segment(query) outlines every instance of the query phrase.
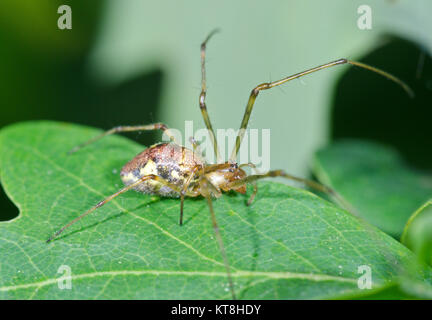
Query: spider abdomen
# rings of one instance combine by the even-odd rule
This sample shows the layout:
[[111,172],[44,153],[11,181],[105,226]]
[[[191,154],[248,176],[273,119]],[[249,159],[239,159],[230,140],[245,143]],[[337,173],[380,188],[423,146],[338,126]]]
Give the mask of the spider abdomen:
[[[182,189],[186,179],[191,173],[193,168],[199,165],[204,165],[203,159],[191,150],[173,143],[161,143],[152,146],[140,153],[125,165],[122,169],[120,175],[123,182],[126,186],[131,184],[137,181],[144,176],[149,175],[156,175]],[[155,180],[148,180],[141,183],[133,189],[140,192],[157,195],[165,197],[179,197],[179,193],[167,186]]]

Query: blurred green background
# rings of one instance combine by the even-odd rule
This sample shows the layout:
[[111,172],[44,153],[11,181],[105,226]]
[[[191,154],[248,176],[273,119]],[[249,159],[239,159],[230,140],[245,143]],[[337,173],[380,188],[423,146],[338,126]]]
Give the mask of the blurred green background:
[[[163,121],[171,127],[183,130],[185,120],[194,120],[194,130],[204,127],[198,107],[200,87],[200,43],[211,30],[217,27],[222,31],[209,42],[207,68],[208,86],[207,105],[215,128],[238,128],[250,90],[259,83],[275,80],[342,57],[363,61],[392,73],[407,82],[415,91],[416,97],[411,99],[395,84],[372,73],[356,68],[342,66],[317,73],[261,94],[251,118],[250,128],[271,128],[271,167],[284,169],[293,174],[308,176],[310,160],[314,152],[335,138],[356,137],[379,141],[396,147],[412,167],[427,171],[432,169],[431,127],[432,111],[432,32],[432,3],[426,0],[362,1],[333,0],[322,2],[308,0],[276,1],[149,1],[141,0],[113,1],[3,0],[0,4],[0,102],[0,128],[14,122],[39,119],[47,119],[71,122],[107,129],[120,124],[141,124]],[[365,3],[371,5],[373,22],[371,31],[357,28],[357,8]],[[58,6],[68,4],[72,10],[72,30],[61,30],[57,28]],[[0,220],[7,220],[17,215],[17,210],[0,189]],[[129,137],[147,146],[160,139],[160,133],[130,133]]]

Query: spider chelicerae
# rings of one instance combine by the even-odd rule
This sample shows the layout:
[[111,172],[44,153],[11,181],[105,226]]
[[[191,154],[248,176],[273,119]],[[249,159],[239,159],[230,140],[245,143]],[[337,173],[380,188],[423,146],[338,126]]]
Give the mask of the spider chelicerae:
[[[70,150],[70,154],[108,135],[123,132],[161,130],[170,138],[171,142],[159,143],[146,149],[135,157],[122,168],[120,175],[125,187],[101,201],[54,233],[46,242],[50,242],[66,229],[92,212],[118,196],[132,189],[143,193],[156,195],[164,197],[180,197],[180,226],[183,222],[184,198],[203,196],[207,201],[213,228],[225,266],[232,299],[236,298],[235,291],[230,271],[230,265],[225,252],[224,245],[218,226],[212,202],[214,198],[219,198],[223,192],[232,191],[246,194],[246,184],[252,184],[254,189],[247,203],[251,204],[258,191],[256,181],[268,177],[281,177],[299,182],[318,191],[326,193],[342,205],[348,205],[334,190],[317,182],[291,175],[282,170],[272,170],[262,174],[248,174],[242,169],[246,167],[255,168],[253,163],[238,164],[236,160],[255,101],[260,91],[269,89],[320,70],[343,64],[349,64],[375,72],[399,84],[409,95],[413,95],[412,90],[402,81],[389,73],[363,63],[343,59],[339,59],[295,74],[279,80],[258,85],[251,92],[230,159],[223,163],[207,164],[200,153],[197,142],[191,137],[192,150],[180,145],[168,127],[162,123],[134,126],[118,126]],[[217,30],[213,30],[207,37],[201,45],[201,92],[199,96],[199,106],[213,146],[215,155],[219,162],[220,154],[212,125],[208,114],[205,100],[207,88],[206,83],[205,60],[207,42]]]

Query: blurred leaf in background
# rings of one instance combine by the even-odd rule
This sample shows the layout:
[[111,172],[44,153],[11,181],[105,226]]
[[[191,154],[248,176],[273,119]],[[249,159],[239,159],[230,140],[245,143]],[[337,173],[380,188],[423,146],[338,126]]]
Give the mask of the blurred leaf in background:
[[379,66],[385,70],[389,70],[408,83],[415,93],[414,99],[408,99],[402,90],[393,90],[394,86],[391,82],[371,74],[358,72],[354,69],[349,70],[338,80],[333,102],[331,131],[332,139],[351,138],[372,140],[394,147],[412,167],[432,172],[432,136],[430,123],[432,108],[432,59],[427,49],[412,42],[395,37],[389,36],[384,44],[364,57],[362,61],[369,64]]
[[345,139],[336,142],[320,151],[316,155],[314,163],[314,173],[320,181],[332,187],[346,199],[354,208],[357,213],[369,222],[397,239],[401,237],[404,227],[412,213],[432,196],[432,175],[427,175],[408,167],[395,150],[382,144],[350,139]]
[[418,254],[420,260],[432,266],[432,200],[429,200],[423,205],[411,216],[406,225],[401,239],[402,243],[412,250]]
[[337,141],[344,140],[321,150],[317,153],[314,173],[325,183],[330,184],[358,209],[359,213],[377,227],[399,239],[410,216],[427,200],[432,196],[432,151],[431,144],[432,136],[430,127],[432,92],[432,59],[427,49],[412,42],[388,35],[384,44],[365,56],[363,61],[369,64],[382,66],[384,70],[391,70],[409,84],[415,93],[415,98],[407,100],[406,94],[399,90],[392,90],[392,83],[368,73],[360,73],[353,69],[349,70],[338,80],[333,102],[331,130],[332,140]]

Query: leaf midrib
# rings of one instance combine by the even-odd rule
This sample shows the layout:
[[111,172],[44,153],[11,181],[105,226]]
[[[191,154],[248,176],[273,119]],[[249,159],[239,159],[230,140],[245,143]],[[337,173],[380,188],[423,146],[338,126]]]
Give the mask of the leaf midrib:
[[[187,271],[171,271],[149,270],[119,270],[117,271],[107,271],[87,273],[69,276],[71,280],[77,280],[89,278],[102,277],[125,276],[132,276],[153,275],[158,276],[162,275],[173,276],[191,276],[214,277],[226,277],[226,272]],[[231,273],[232,278],[247,278],[260,277],[270,279],[292,279],[316,281],[335,281],[355,284],[359,280],[351,278],[327,275],[325,274],[300,273],[284,272],[273,272],[247,271],[239,270]],[[6,286],[0,287],[0,291],[9,291],[37,287],[42,287],[57,283],[61,277],[57,278],[50,278],[42,281],[11,286]]]

